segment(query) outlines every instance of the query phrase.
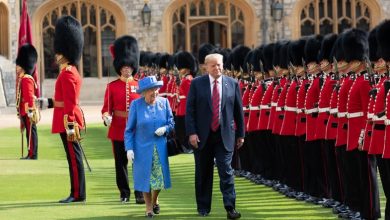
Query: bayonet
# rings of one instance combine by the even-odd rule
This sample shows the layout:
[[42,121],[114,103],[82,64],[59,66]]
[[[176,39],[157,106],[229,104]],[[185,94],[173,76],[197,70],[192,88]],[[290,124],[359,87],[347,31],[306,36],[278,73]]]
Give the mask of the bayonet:
[[305,78],[308,79],[308,76],[306,63],[303,57],[302,60],[302,64],[304,71]]

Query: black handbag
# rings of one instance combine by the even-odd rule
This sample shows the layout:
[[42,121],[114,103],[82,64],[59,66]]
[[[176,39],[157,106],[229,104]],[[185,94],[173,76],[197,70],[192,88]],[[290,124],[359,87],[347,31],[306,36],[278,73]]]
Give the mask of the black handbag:
[[168,156],[174,156],[183,153],[183,150],[181,146],[180,142],[176,137],[175,132],[171,132],[167,137],[167,146]]

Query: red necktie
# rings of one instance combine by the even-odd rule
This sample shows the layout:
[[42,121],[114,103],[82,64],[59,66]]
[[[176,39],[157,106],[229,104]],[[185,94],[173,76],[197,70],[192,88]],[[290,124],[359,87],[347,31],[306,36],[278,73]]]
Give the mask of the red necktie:
[[212,113],[213,111],[211,125],[211,130],[215,132],[218,128],[220,124],[219,121],[219,110],[220,100],[220,96],[218,88],[218,81],[216,80],[214,80],[213,90],[212,97]]

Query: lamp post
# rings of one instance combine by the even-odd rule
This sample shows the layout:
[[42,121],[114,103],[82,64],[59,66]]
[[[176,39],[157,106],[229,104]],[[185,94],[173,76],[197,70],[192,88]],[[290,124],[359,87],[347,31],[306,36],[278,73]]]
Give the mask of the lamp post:
[[280,38],[280,21],[282,20],[283,16],[283,4],[278,1],[274,1],[271,6],[271,10],[272,16],[277,25],[276,26],[276,31],[275,29],[276,35],[276,40],[278,41]]
[[148,5],[148,1],[145,1],[144,7],[143,8],[141,12],[142,19],[143,25],[144,26],[150,26],[151,20],[151,10],[149,6]]

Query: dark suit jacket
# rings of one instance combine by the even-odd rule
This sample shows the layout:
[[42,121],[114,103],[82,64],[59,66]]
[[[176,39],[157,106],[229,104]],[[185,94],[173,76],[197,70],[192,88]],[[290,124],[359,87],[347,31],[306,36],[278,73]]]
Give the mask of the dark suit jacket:
[[[191,83],[190,90],[187,96],[187,101],[186,105],[187,111],[185,119],[186,129],[187,135],[197,134],[200,140],[199,149],[203,148],[207,140],[210,131],[210,127],[212,116],[212,111],[211,90],[209,77],[207,74],[196,78]],[[222,75],[222,93],[220,122],[221,132],[223,143],[227,151],[233,151],[235,144],[235,138],[244,137],[244,120],[241,95],[237,81],[232,78]]]

